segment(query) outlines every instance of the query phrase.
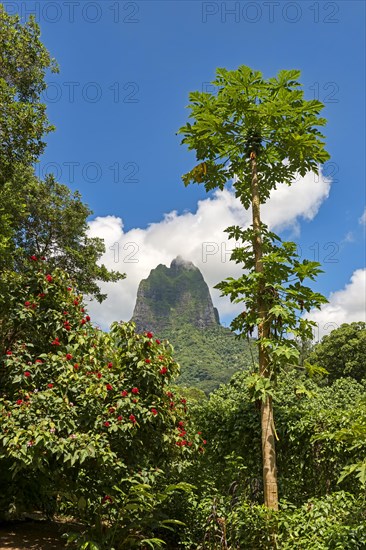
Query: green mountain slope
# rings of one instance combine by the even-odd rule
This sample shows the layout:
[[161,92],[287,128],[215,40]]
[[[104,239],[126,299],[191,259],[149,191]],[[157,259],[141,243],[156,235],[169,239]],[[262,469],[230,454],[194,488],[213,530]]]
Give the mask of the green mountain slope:
[[160,335],[169,339],[175,350],[174,356],[181,367],[181,374],[178,380],[179,385],[192,386],[202,390],[206,393],[213,391],[222,383],[226,383],[238,369],[253,369],[253,360],[256,361],[256,345],[252,341],[250,346],[245,340],[238,340],[229,329],[221,326],[211,327],[200,329],[188,324],[183,324],[178,328],[174,327]]

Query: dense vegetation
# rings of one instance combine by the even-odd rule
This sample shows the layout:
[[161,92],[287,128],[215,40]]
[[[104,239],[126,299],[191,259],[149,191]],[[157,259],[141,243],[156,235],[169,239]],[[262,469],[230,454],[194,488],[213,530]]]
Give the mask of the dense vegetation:
[[[118,276],[96,265],[104,244],[85,241],[87,206],[51,178],[44,183],[34,177],[32,164],[43,150],[42,136],[50,129],[39,96],[51,58],[39,40],[39,29],[33,20],[24,25],[0,8],[0,39],[2,62],[0,69],[1,123],[5,138],[0,153],[1,282],[0,289],[0,519],[21,519],[25,512],[41,511],[45,517],[61,515],[75,518],[79,529],[68,537],[69,547],[81,550],[122,550],[127,548],[233,550],[361,550],[366,548],[366,412],[365,323],[343,324],[314,348],[296,338],[278,347],[265,341],[274,356],[277,349],[276,376],[266,377],[256,369],[256,356],[226,329],[216,326],[202,331],[183,322],[161,338],[148,331],[138,334],[133,323],[114,323],[108,334],[94,327],[82,298],[88,292],[101,299],[97,280],[115,280]],[[289,243],[281,243],[263,227],[264,256],[275,278],[291,270],[302,279],[290,296],[283,291],[281,304],[272,304],[270,326],[295,328],[294,308],[306,309],[314,296],[301,284],[307,274],[314,275],[318,266],[298,262]],[[266,481],[262,474],[262,405],[270,402],[274,419],[271,430],[276,441],[279,498],[278,509],[263,505]],[[249,312],[236,321],[238,330],[258,324],[248,305],[256,307],[253,289],[259,277],[257,272],[251,279],[227,283],[239,298],[245,282],[248,293],[242,301]],[[189,376],[183,372],[181,377],[197,388],[176,386],[179,370],[171,345],[163,337],[176,338],[177,356],[193,366]],[[204,398],[200,389],[211,390],[214,380],[227,382]],[[222,165],[212,168],[212,181],[222,176]],[[202,167],[192,175],[201,181],[208,174]],[[79,229],[69,222],[79,215]],[[270,301],[276,295],[270,288]]]
[[181,373],[176,383],[185,386],[193,386],[203,391],[207,394],[218,388],[220,384],[228,382],[232,375],[240,369],[248,370],[252,368],[257,359],[257,350],[255,344],[242,339],[237,339],[235,335],[230,329],[220,326],[203,329],[199,329],[187,323],[163,333],[168,337],[174,348],[174,355],[181,367]]

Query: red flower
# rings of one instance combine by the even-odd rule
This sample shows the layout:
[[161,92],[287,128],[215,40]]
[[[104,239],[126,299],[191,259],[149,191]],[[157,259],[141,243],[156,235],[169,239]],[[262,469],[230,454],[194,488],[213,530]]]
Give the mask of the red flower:
[[163,355],[159,355],[158,358],[160,360],[164,360],[164,356]]
[[46,259],[45,255],[44,257],[43,255],[41,258],[42,261],[45,261]]
[[166,374],[168,370],[167,367],[162,367],[159,372],[160,372],[161,376],[162,375]]
[[159,344],[162,342],[158,339],[156,339],[156,343]]
[[196,433],[199,435],[201,435],[203,433],[200,431]]
[[43,298],[47,295],[46,294],[42,292],[38,294],[38,297]]
[[25,371],[24,374],[25,377],[27,377],[31,376],[31,373],[29,371]]
[[182,398],[181,401],[182,404],[186,404],[187,402],[188,401],[184,398]]
[[137,387],[133,387],[135,388],[132,388],[131,393],[136,394],[140,393],[139,392],[139,389]]
[[147,358],[145,359],[145,363],[150,364],[151,362],[151,360]]
[[184,426],[184,422],[183,421],[179,421],[178,424],[179,427],[183,427]]
[[31,306],[34,310],[37,306],[37,304],[36,303],[32,303]]
[[132,413],[129,417],[130,420],[133,424],[136,423],[136,419],[134,415]]
[[80,308],[80,310],[83,314],[85,312],[85,308]]
[[110,422],[106,421],[104,422],[104,426],[108,428],[109,426],[110,428]]
[[113,363],[111,362],[110,361],[107,365],[108,368],[112,368],[113,367]]
[[64,315],[68,315],[69,314],[68,311],[64,311],[63,314]]
[[112,414],[117,410],[113,407],[111,407],[108,409],[110,414]]
[[38,260],[37,256],[33,255],[29,258],[33,261],[37,261]]
[[78,370],[77,369],[79,368],[79,364],[74,364],[74,369]]
[[27,307],[28,307],[32,304],[28,301],[27,301],[23,304]]
[[47,281],[51,283],[53,281],[53,277],[49,274],[47,274],[45,278],[46,278]]
[[73,289],[71,287],[67,287],[67,291],[71,292],[70,291]]
[[109,391],[113,390],[113,388],[111,384],[107,384],[106,387],[107,390]]
[[86,320],[85,319],[81,319],[81,323],[83,326],[86,322]]
[[121,393],[122,396],[125,397],[129,394],[128,393],[126,390],[123,390]]
[[36,363],[42,364],[44,362],[40,359],[36,359],[35,362]]
[[102,375],[99,371],[97,374],[97,378],[100,379],[101,379]]
[[192,446],[192,442],[188,442],[188,446]]
[[108,495],[105,495],[102,499],[102,503],[112,502],[112,498]]
[[16,402],[17,405],[21,405],[23,403],[22,399],[18,399]]
[[207,444],[207,440],[203,440],[202,442],[204,446],[205,445]]
[[8,350],[6,351],[6,355],[11,356],[12,355],[12,351]]
[[76,298],[73,302],[73,303],[75,306],[79,304],[79,302]]
[[169,391],[165,393],[167,394],[166,395],[170,398],[174,397],[173,396],[173,393]]
[[87,322],[88,320],[88,323],[91,319],[89,315],[88,314],[85,318]]
[[66,355],[66,359],[69,360],[73,359],[72,358],[72,354],[68,353]]
[[49,388],[53,388],[54,385],[51,383],[50,383],[46,386]]
[[169,404],[170,408],[174,408],[174,402],[170,402]]
[[147,332],[146,334],[147,338],[152,338],[153,337],[153,333],[151,332]]
[[118,421],[122,421],[123,419],[123,418],[120,414],[117,418]]
[[59,338],[57,337],[56,336],[55,340],[52,341],[52,345],[58,345],[56,346],[60,345]]
[[134,398],[136,399],[132,399],[133,404],[134,403],[137,403],[138,401],[138,399]]
[[183,446],[187,445],[187,441],[186,440],[182,440],[181,443],[182,447]]
[[155,417],[158,413],[158,412],[155,408],[153,408],[152,407],[151,412]]

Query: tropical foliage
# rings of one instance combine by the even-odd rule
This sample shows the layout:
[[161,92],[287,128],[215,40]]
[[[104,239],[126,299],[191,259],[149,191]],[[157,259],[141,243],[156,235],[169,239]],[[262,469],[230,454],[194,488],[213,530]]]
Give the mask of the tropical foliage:
[[[183,180],[204,183],[207,189],[220,188],[235,177],[235,190],[245,208],[254,203],[252,227],[229,227],[228,234],[242,243],[231,258],[243,266],[243,277],[219,283],[220,290],[244,306],[232,327],[247,341],[258,335],[258,369],[249,344],[242,354],[242,341],[218,326],[205,332],[205,349],[186,321],[177,327],[177,355],[197,365],[185,387],[177,385],[179,370],[171,343],[149,332],[136,332],[134,323],[114,323],[108,333],[95,328],[84,304],[84,294],[102,299],[97,280],[116,280],[122,276],[98,265],[104,243],[88,238],[86,219],[91,214],[78,195],[49,177],[43,182],[34,177],[33,164],[44,150],[44,136],[51,129],[39,97],[45,85],[45,71],[56,66],[39,39],[39,29],[33,18],[23,25],[0,6],[0,85],[2,142],[0,148],[0,251],[1,265],[0,300],[0,519],[21,519],[25,513],[40,512],[46,517],[72,517],[76,531],[68,534],[68,547],[80,550],[165,549],[240,550],[361,550],[366,548],[366,474],[365,323],[343,324],[312,349],[310,344],[311,326],[301,314],[323,304],[324,298],[304,284],[318,275],[320,265],[298,259],[293,243],[283,241],[261,222],[259,207],[279,181],[290,184],[295,172],[315,171],[328,158],[318,126],[323,126],[320,102],[304,100],[297,71],[283,71],[265,82],[261,74],[243,66],[237,71],[218,70],[215,84],[218,94],[191,94],[192,123],[183,127],[184,141],[196,152],[199,163]],[[268,500],[268,479],[263,474],[263,428],[268,427],[271,439],[268,449],[278,464],[266,462],[278,475],[271,483],[275,498]],[[218,348],[223,348],[224,363],[218,363]],[[210,380],[208,364],[215,374]]]
[[153,537],[154,533],[174,519],[164,515],[160,507],[176,491],[187,490],[188,485],[177,485],[170,482],[178,463],[202,447],[202,437],[189,426],[186,399],[171,391],[168,383],[179,370],[171,355],[171,346],[154,338],[152,334],[138,335],[130,324],[115,324],[108,335],[93,327],[82,303],[82,297],[62,270],[50,271],[47,261],[34,257],[29,260],[28,272],[8,281],[8,301],[2,304],[2,342],[5,346],[0,367],[0,412],[2,427],[0,438],[0,471],[2,490],[0,509],[3,516],[38,509],[50,516],[57,512],[71,514],[87,525],[87,537],[103,540],[103,548],[123,548]]

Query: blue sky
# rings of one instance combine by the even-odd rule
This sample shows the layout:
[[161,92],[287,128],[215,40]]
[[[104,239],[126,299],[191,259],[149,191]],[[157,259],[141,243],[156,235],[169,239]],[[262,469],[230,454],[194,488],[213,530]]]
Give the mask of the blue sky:
[[[286,214],[292,203],[276,203],[283,218],[283,235],[297,240],[304,256],[321,260],[325,271],[316,284],[316,288],[328,296],[351,284],[352,276],[365,266],[365,224],[359,222],[365,209],[365,9],[364,1],[311,2],[264,1],[236,2],[164,1],[114,1],[34,2],[3,2],[9,12],[17,11],[24,16],[33,11],[41,27],[43,41],[60,65],[60,75],[48,75],[49,87],[44,95],[50,120],[58,129],[47,138],[48,147],[38,168],[40,175],[53,171],[59,180],[78,190],[94,212],[94,233],[106,238],[108,248],[121,237],[123,245],[116,259],[116,249],[108,250],[104,261],[138,280],[158,263],[169,261],[176,238],[178,254],[183,245],[166,222],[166,215],[174,211],[176,232],[183,231],[188,214],[192,213],[191,222],[197,225],[198,201],[207,201],[208,196],[200,186],[183,187],[180,176],[194,165],[194,155],[186,150],[175,133],[187,118],[188,92],[208,87],[217,67],[234,69],[243,64],[263,72],[265,77],[273,76],[281,69],[300,69],[306,97],[319,99],[325,103],[324,116],[329,120],[325,130],[327,147],[332,159],[324,168],[324,175],[332,178],[332,183],[320,193],[318,203],[292,217]],[[103,313],[95,306],[94,316],[103,326],[117,311],[107,302]],[[119,287],[119,299],[130,304],[137,283],[131,286],[125,280]],[[204,274],[209,284],[220,281],[221,271],[205,261]],[[199,235],[209,242],[213,228],[207,222],[207,236],[201,227]],[[161,250],[151,231],[151,223],[161,239]],[[223,308],[222,317],[228,321],[233,311]],[[366,288],[360,285],[356,291],[364,298]],[[185,239],[189,251],[189,222]],[[138,235],[144,239],[145,249],[137,240]],[[138,265],[130,263],[129,252]],[[186,257],[198,263],[197,257]]]

